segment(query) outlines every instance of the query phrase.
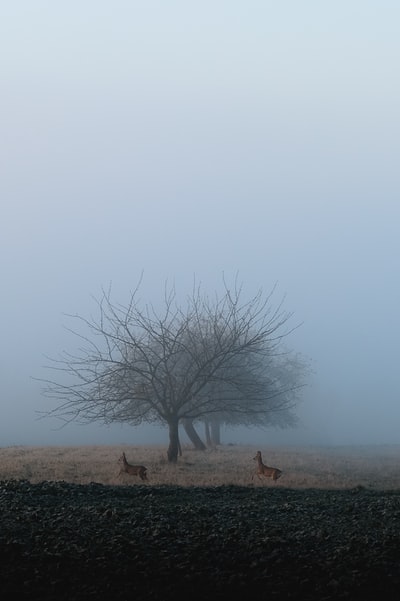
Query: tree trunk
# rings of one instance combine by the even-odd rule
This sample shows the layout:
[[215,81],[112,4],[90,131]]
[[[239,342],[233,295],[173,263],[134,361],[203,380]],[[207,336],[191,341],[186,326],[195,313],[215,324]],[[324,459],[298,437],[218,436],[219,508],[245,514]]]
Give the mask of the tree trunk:
[[167,453],[168,462],[172,463],[176,463],[178,459],[178,455],[180,452],[180,446],[178,424],[178,420],[172,419],[168,421],[169,433],[169,445]]
[[207,420],[204,421],[205,430],[206,444],[208,448],[212,447],[212,443],[210,429],[210,422]]
[[219,420],[211,420],[211,435],[212,445],[215,446],[220,445],[220,424]]
[[206,447],[196,431],[193,425],[192,420],[186,418],[182,420],[183,426],[187,435],[193,444],[196,450],[205,450]]

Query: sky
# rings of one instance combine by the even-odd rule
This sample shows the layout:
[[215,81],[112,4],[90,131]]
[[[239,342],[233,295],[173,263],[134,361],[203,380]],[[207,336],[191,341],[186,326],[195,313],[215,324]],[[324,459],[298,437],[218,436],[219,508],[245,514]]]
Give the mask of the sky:
[[46,357],[77,349],[66,329],[66,314],[92,315],[102,288],[112,285],[114,299],[123,304],[143,273],[142,296],[155,304],[163,295],[165,282],[173,282],[181,295],[191,290],[194,276],[209,293],[220,289],[223,275],[231,282],[237,274],[250,297],[261,287],[267,293],[277,284],[273,298],[293,314],[293,324],[301,324],[285,343],[312,361],[313,374],[298,406],[299,428],[290,430],[223,432],[225,442],[256,442],[263,444],[388,444],[399,443],[400,403],[398,375],[399,299],[400,148],[399,3],[394,0],[216,1],[54,0],[0,0],[0,263],[1,271],[0,326],[1,403],[0,446],[40,444],[103,444],[168,442],[166,429],[69,425],[60,430],[58,421],[38,416],[53,407],[35,378],[48,377]]

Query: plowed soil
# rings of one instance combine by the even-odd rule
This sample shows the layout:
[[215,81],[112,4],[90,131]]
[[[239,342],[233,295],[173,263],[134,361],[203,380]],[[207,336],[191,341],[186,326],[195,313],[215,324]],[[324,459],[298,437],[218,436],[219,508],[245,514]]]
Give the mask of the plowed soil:
[[286,599],[319,600],[335,599],[364,600],[370,598],[398,599],[400,588],[400,491],[372,491],[360,487],[349,490],[296,490],[283,488],[226,486],[210,487],[151,486],[138,484],[129,486],[79,485],[55,482],[2,481],[0,485],[0,589],[1,599],[80,600],[168,600],[184,597],[189,600],[226,599],[254,595],[259,599]]

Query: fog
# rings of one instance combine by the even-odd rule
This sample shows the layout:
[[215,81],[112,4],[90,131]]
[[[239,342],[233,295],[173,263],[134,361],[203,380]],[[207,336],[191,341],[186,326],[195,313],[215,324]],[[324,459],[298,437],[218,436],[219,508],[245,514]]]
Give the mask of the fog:
[[286,344],[312,361],[313,374],[298,406],[299,428],[287,430],[223,430],[223,441],[268,444],[398,444],[400,407],[398,375],[399,300],[400,82],[398,75],[400,4],[390,0],[303,1],[271,2],[267,0],[205,2],[97,0],[58,2],[3,1],[0,9],[1,121],[1,411],[0,445],[67,444],[167,443],[166,429],[71,424],[61,429],[56,419],[38,419],[38,412],[53,408],[35,378],[47,377],[45,357],[76,350],[78,342],[68,335],[66,314],[92,315],[97,307],[93,301],[111,282],[115,301],[124,302],[143,274],[141,297],[156,304],[163,295],[165,281],[173,282],[180,295],[191,291],[194,276],[209,293],[221,289],[222,273],[231,282],[237,273],[247,295],[261,288],[268,293],[277,282],[274,303],[285,297],[284,309],[294,312],[292,324],[303,324],[290,335]]

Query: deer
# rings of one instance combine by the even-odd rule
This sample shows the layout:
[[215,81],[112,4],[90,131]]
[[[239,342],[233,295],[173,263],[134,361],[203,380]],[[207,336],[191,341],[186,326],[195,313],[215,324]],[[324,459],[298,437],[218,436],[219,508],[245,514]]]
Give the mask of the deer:
[[252,477],[252,481],[257,473],[258,478],[261,480],[261,476],[270,477],[274,482],[282,476],[282,471],[277,468],[267,466],[263,463],[262,458],[261,452],[257,450],[256,456],[252,459],[258,461],[258,466]]
[[119,477],[122,473],[126,473],[132,475],[139,476],[143,482],[144,481],[147,480],[147,468],[141,465],[134,465],[130,464],[127,460],[124,451],[118,461],[121,465],[121,467],[118,475]]

